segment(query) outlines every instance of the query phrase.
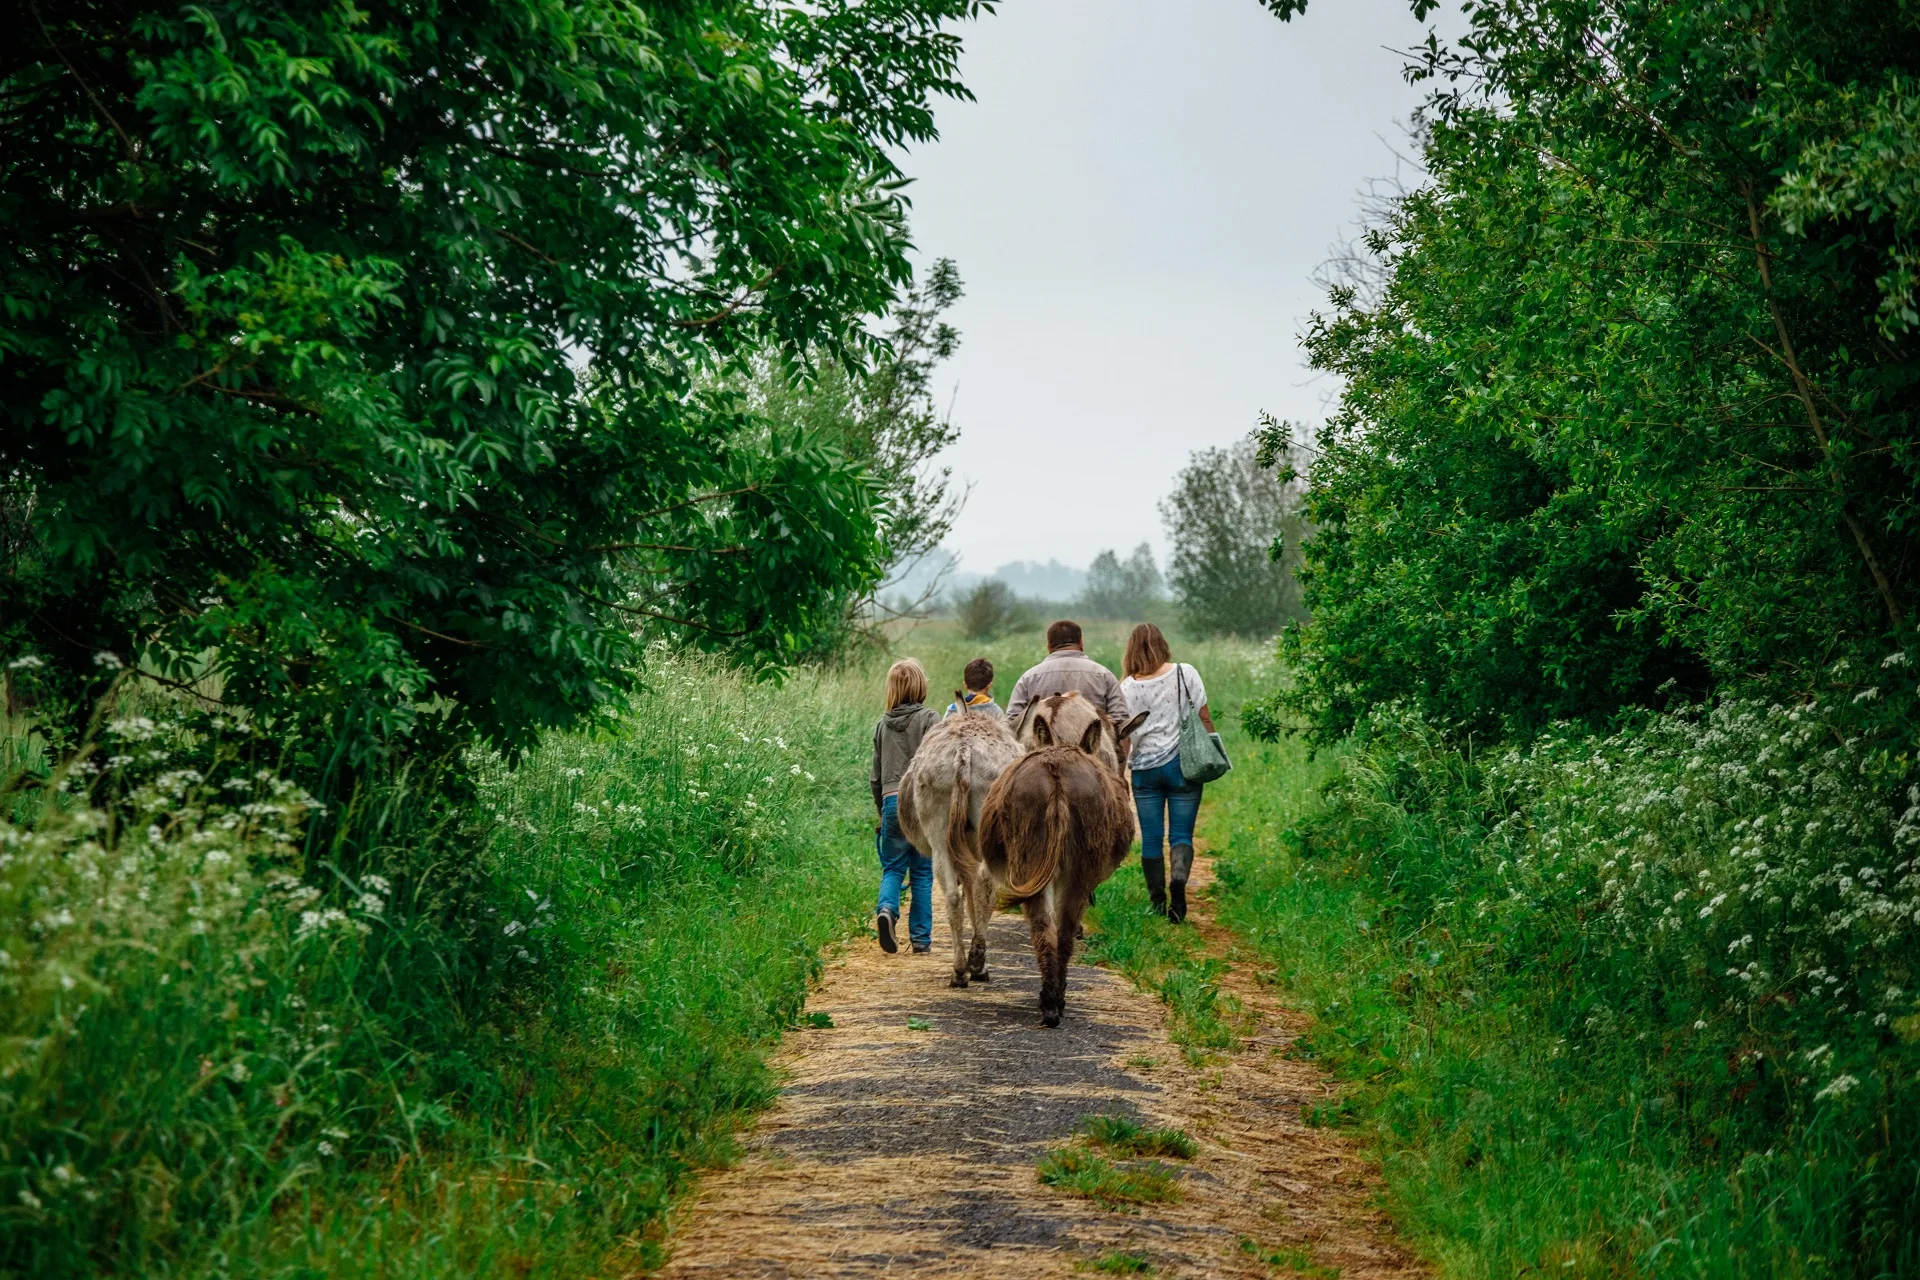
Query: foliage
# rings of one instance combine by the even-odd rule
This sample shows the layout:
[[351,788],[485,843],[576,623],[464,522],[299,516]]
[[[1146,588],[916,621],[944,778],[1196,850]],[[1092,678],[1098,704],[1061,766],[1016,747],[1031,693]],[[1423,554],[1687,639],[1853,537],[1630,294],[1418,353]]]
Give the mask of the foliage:
[[1299,487],[1290,476],[1277,475],[1261,464],[1257,445],[1249,439],[1223,449],[1206,449],[1195,452],[1160,507],[1172,547],[1169,578],[1189,628],[1205,633],[1266,637],[1305,615],[1294,573],[1305,529],[1299,516]]
[[954,75],[959,42],[942,24],[991,8],[980,0],[770,7],[736,0],[645,7],[632,0],[523,0],[509,5],[169,4],[85,2],[30,8],[0,61],[0,281],[5,430],[0,432],[0,651],[43,657],[51,707],[84,708],[101,686],[95,652],[135,655],[165,679],[200,680],[210,657],[224,697],[286,728],[318,730],[351,760],[414,728],[423,705],[509,744],[607,705],[630,684],[640,638],[662,635],[764,664],[784,662],[870,585],[881,561],[872,482],[826,441],[759,423],[726,397],[696,393],[694,375],[767,345],[858,357],[871,341],[861,317],[884,312],[910,273],[892,147],[932,137],[931,98],[965,94]]
[[[1368,239],[1386,275],[1377,300],[1338,286],[1307,339],[1316,366],[1340,377],[1344,392],[1312,463],[1305,590],[1315,621],[1296,636],[1301,681],[1294,704],[1326,739],[1352,728],[1377,704],[1403,698],[1433,721],[1481,735],[1572,718],[1601,726],[1616,709],[1756,681],[1784,700],[1832,686],[1825,673],[1841,657],[1862,668],[1908,637],[1920,566],[1914,521],[1916,396],[1920,381],[1912,303],[1916,196],[1906,164],[1920,60],[1920,19],[1910,7],[1855,0],[1700,0],[1680,5],[1492,0],[1468,6],[1461,39],[1430,42],[1411,69],[1434,87],[1417,134],[1429,183],[1403,199]],[[1889,750],[1909,752],[1912,716],[1902,715]]]
[[986,640],[1033,627],[1037,616],[1032,606],[1017,597],[1010,586],[997,579],[986,579],[976,584],[959,596],[955,603],[956,614],[962,633],[970,638]]
[[1089,617],[1137,622],[1157,613],[1165,598],[1163,579],[1148,544],[1140,543],[1125,561],[1121,561],[1113,550],[1102,550],[1093,560],[1088,570],[1086,585],[1075,605]]
[[1649,715],[1606,736],[1558,725],[1527,743],[1466,754],[1404,706],[1379,710],[1344,756],[1325,812],[1308,811],[1303,773],[1269,788],[1245,785],[1287,743],[1239,753],[1243,780],[1209,821],[1232,835],[1221,866],[1223,919],[1277,966],[1276,978],[1318,1015],[1297,1052],[1319,1057],[1356,1084],[1323,1121],[1357,1120],[1380,1142],[1395,1216],[1457,1275],[1495,1277],[1546,1269],[1579,1275],[1876,1276],[1920,1274],[1915,1238],[1920,1062],[1915,975],[1920,966],[1920,883],[1912,854],[1920,794],[1889,805],[1866,736],[1843,732],[1848,715],[1827,701],[1787,705],[1729,698],[1705,710]]
[[0,1199],[0,1275],[483,1276],[518,1270],[560,1277],[626,1273],[657,1262],[657,1225],[691,1169],[718,1159],[739,1116],[774,1096],[759,1050],[798,1014],[825,943],[844,932],[871,891],[871,845],[863,819],[867,681],[757,685],[712,661],[651,654],[652,683],[614,733],[547,736],[514,771],[495,753],[471,761],[472,796],[457,807],[417,760],[406,775],[365,782],[339,823],[338,856],[301,859],[295,828],[309,801],[249,758],[259,743],[199,711],[149,700],[102,725],[99,748],[38,789],[12,793],[0,831]]
[[[823,358],[812,370],[796,370],[770,352],[756,359],[746,390],[749,406],[770,422],[828,442],[867,470],[882,494],[881,534],[884,547],[881,587],[853,603],[859,616],[872,612],[879,591],[910,574],[938,550],[960,510],[965,494],[954,489],[950,467],[935,465],[936,456],[958,439],[959,430],[932,398],[932,379],[936,368],[959,348],[959,333],[941,317],[964,296],[957,268],[950,259],[941,259],[892,311],[884,346],[869,368],[850,368],[841,362]],[[907,612],[917,612],[938,587],[937,578],[919,600],[906,600]]]

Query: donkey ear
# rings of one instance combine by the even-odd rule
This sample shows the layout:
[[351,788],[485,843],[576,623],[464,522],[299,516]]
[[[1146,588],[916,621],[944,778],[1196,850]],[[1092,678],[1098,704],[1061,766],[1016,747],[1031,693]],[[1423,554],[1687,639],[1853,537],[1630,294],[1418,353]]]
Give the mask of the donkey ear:
[[1087,726],[1080,743],[1080,750],[1089,755],[1094,755],[1101,742],[1102,736],[1106,726],[1103,719],[1097,718]]
[[968,710],[968,697],[964,690],[956,689],[954,696],[955,704],[959,710],[963,712]]
[[1120,729],[1117,736],[1120,741],[1125,742],[1148,718],[1150,713],[1142,712],[1136,714],[1127,721]]
[[1041,747],[1047,747],[1053,745],[1053,738],[1050,725],[1044,716],[1036,716],[1033,723],[1034,737],[1036,744]]

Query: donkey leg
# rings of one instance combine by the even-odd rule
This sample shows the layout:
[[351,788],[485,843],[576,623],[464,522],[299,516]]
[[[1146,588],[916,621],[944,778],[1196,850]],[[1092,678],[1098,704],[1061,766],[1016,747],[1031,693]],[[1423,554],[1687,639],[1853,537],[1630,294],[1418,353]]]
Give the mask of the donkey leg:
[[993,909],[994,895],[991,877],[983,866],[977,870],[966,892],[973,926],[973,937],[968,959],[968,969],[973,979],[984,982],[991,980],[987,965],[987,946],[986,937]]
[[946,905],[952,942],[952,974],[950,986],[964,989],[968,984],[965,949],[965,917],[962,888],[949,857],[942,853],[935,858],[935,874]]
[[1056,909],[1056,941],[1054,951],[1055,975],[1053,989],[1056,993],[1055,1016],[1056,1022],[1064,1011],[1067,976],[1087,904],[1083,902],[1060,902]]
[[[1024,909],[1028,920],[1036,962],[1041,978],[1039,1005],[1042,1024],[1047,1027],[1058,1027],[1064,1008],[1064,966],[1061,960],[1059,920],[1054,901],[1054,889],[1050,886],[1043,893],[1025,903]],[[1068,947],[1072,943],[1068,933]]]

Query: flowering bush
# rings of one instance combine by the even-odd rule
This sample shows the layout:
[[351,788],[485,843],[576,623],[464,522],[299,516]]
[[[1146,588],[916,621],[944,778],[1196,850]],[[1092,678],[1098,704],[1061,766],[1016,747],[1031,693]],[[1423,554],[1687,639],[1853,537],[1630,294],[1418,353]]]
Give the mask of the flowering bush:
[[[1650,1274],[1762,1276],[1818,1258],[1806,1275],[1910,1274],[1920,1242],[1898,1225],[1920,1215],[1915,1140],[1920,1134],[1920,792],[1842,698],[1786,704],[1729,698],[1707,708],[1643,718],[1609,735],[1558,727],[1529,742],[1472,754],[1401,705],[1375,710],[1329,791],[1334,805],[1306,831],[1304,881],[1270,881],[1262,910],[1357,882],[1361,964],[1381,967],[1388,1015],[1366,990],[1375,969],[1344,970],[1350,1009],[1329,1007],[1322,1042],[1378,1088],[1379,1123],[1450,1171],[1432,1186],[1484,1185],[1483,1213],[1538,1183],[1540,1212],[1524,1229],[1593,1236],[1595,1249],[1635,1254]],[[1578,1224],[1555,1228],[1556,1207],[1590,1201],[1603,1206]],[[1504,1262],[1537,1257],[1538,1244],[1511,1244]],[[1457,1199],[1435,1198],[1426,1213],[1461,1215]]]
[[[0,1233],[0,1255],[40,1275],[77,1265],[89,1240],[115,1236],[132,1257],[149,1259],[171,1250],[209,1202],[248,1202],[355,1142],[336,989],[341,948],[353,952],[386,911],[385,880],[367,875],[341,906],[301,879],[296,839],[313,802],[294,785],[197,743],[187,718],[128,714],[109,722],[97,749],[48,774],[39,788],[0,796]],[[233,1146],[252,1148],[265,1169],[231,1159]]]

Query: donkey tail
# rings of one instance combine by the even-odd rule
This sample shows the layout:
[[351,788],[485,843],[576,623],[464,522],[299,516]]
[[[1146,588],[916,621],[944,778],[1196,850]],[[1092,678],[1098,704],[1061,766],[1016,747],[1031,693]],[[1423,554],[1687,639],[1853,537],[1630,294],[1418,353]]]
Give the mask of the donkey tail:
[[1063,860],[1071,831],[1071,815],[1064,786],[1056,766],[1050,762],[1045,767],[1048,780],[1048,794],[1044,812],[1045,838],[1038,858],[1028,863],[1026,857],[1014,858],[1015,850],[1025,855],[1033,848],[1022,840],[1010,844],[1004,898],[1010,902],[1022,902],[1041,894],[1055,877]]
[[968,872],[978,863],[978,857],[969,839],[971,790],[970,783],[970,745],[963,743],[957,752],[950,794],[946,838],[948,858],[956,868]]

